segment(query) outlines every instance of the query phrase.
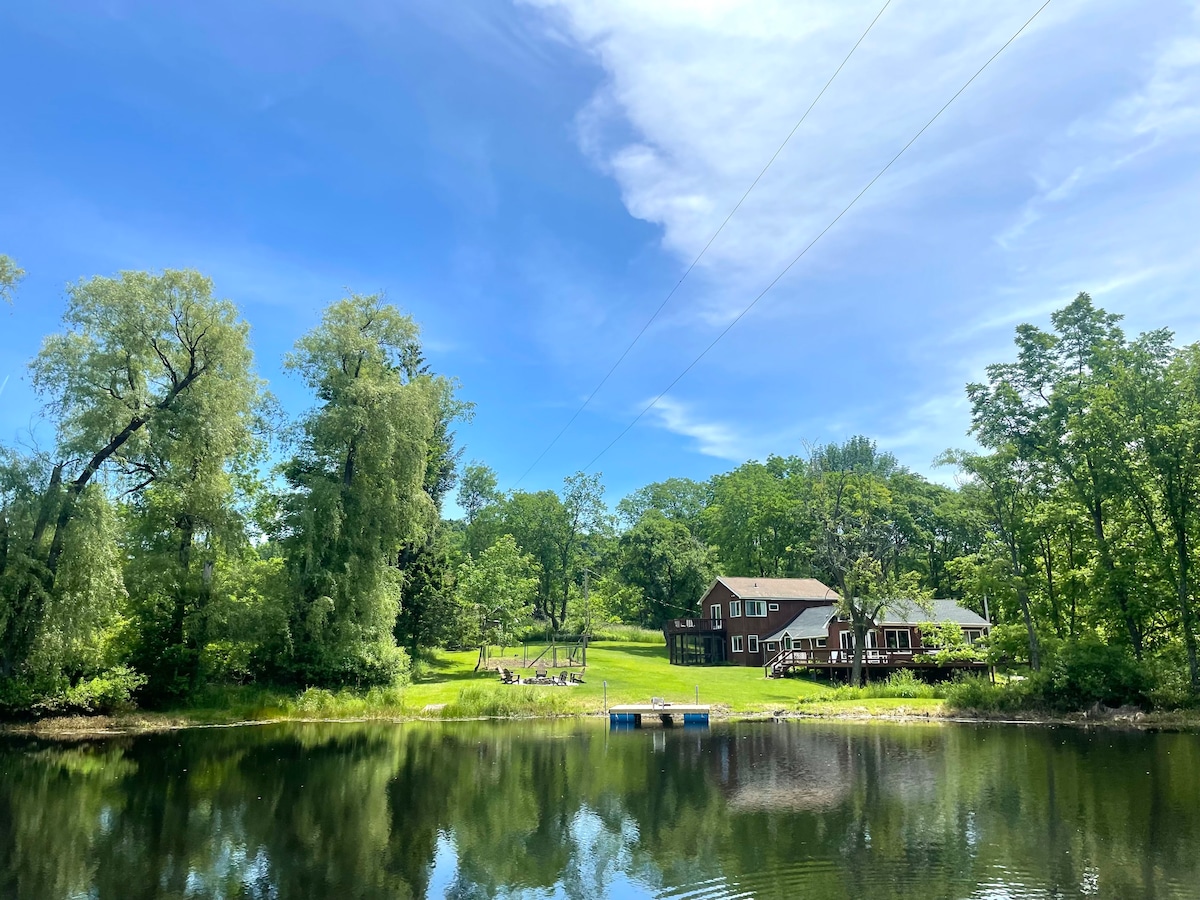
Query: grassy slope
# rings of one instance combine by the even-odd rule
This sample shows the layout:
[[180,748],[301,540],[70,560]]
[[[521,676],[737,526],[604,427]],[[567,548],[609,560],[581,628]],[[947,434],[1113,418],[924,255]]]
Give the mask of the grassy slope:
[[[565,694],[571,707],[581,712],[600,712],[603,705],[603,682],[608,681],[608,704],[646,702],[653,696],[677,702],[692,702],[698,685],[700,702],[741,712],[794,708],[800,696],[820,693],[824,689],[813,682],[795,679],[765,679],[762,668],[729,666],[711,667],[684,667],[669,665],[665,646],[597,641],[589,647],[585,684],[568,687],[537,687],[538,691]],[[506,687],[498,683],[495,673],[478,674],[471,671],[478,656],[475,651],[438,653],[419,678],[405,692],[406,701],[413,707],[455,701],[461,688],[470,684],[495,685],[497,691]]]

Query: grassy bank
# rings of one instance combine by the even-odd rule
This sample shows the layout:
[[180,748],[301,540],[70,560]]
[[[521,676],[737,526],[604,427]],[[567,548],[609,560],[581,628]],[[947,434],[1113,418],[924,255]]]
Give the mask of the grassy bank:
[[[860,690],[836,687],[801,678],[766,679],[761,668],[732,666],[704,667],[670,666],[662,644],[600,640],[589,647],[585,683],[567,686],[501,684],[494,672],[474,672],[477,651],[436,652],[423,661],[410,685],[364,691],[310,689],[299,693],[247,686],[209,689],[189,706],[159,713],[141,712],[108,718],[47,721],[21,728],[51,733],[107,730],[132,730],[256,722],[322,719],[387,720],[543,717],[599,714],[607,704],[646,702],[653,696],[680,703],[698,700],[713,707],[714,715],[739,717],[900,718],[968,717],[1034,721],[1103,723],[1103,718],[1010,712],[949,709],[939,690],[904,678]],[[1200,728],[1200,714],[1189,712],[1118,718],[1111,723],[1170,728]]]

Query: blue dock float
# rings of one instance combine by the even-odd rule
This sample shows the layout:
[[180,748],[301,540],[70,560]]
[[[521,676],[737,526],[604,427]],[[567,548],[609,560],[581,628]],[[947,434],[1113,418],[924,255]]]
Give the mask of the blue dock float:
[[672,725],[680,719],[685,727],[707,727],[709,723],[710,707],[706,705],[665,703],[667,704],[628,704],[609,707],[610,726],[611,730],[625,730],[642,727],[645,717],[656,719],[663,725]]

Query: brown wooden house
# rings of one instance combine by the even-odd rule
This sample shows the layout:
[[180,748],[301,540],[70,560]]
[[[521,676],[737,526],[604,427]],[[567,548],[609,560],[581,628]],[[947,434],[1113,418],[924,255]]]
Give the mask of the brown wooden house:
[[[666,634],[671,664],[708,665],[728,662],[737,665],[762,666],[769,676],[779,676],[795,668],[846,669],[853,664],[854,638],[851,625],[836,614],[837,593],[816,579],[721,578],[717,579],[704,595],[701,607],[706,617],[668,621]],[[991,625],[977,614],[948,600],[934,600],[927,610],[912,604],[897,603],[885,608],[866,637],[864,664],[871,669],[921,668],[936,665],[916,659],[931,649],[923,644],[919,623],[931,621],[957,623],[969,643],[985,636]],[[981,663],[956,661],[955,667],[979,668]]]

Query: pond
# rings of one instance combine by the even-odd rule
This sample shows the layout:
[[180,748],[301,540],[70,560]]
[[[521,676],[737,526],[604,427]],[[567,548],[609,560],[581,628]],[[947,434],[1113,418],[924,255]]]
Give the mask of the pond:
[[0,737],[0,897],[25,900],[176,898],[660,897],[715,898],[1200,898],[1200,736],[1006,726],[765,723],[611,733],[598,721],[552,723],[298,724],[196,730],[65,744]]

